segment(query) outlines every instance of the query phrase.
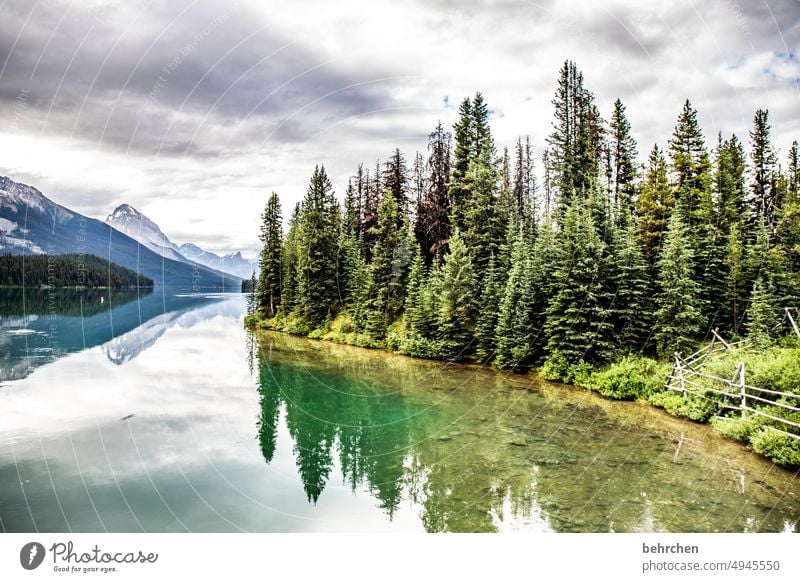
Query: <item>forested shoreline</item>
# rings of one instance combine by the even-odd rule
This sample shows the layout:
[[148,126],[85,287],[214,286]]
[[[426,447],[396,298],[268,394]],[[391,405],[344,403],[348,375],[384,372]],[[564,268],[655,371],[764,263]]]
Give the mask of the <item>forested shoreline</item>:
[[89,288],[106,288],[117,289],[143,287],[148,288],[153,287],[153,280],[102,258],[88,254],[72,253],[57,255],[0,255],[0,278],[4,286],[17,287],[39,287],[62,288],[66,287]]
[[[645,165],[637,164],[638,149],[620,99],[605,121],[577,66],[568,60],[560,70],[555,98],[553,129],[541,154],[542,177],[535,176],[533,145],[522,136],[510,150],[497,148],[489,128],[490,110],[481,93],[463,101],[451,135],[440,123],[430,135],[427,156],[417,153],[409,164],[399,149],[372,170],[360,165],[350,180],[341,206],[322,165],[314,169],[304,200],[294,207],[284,236],[280,200],[273,192],[263,215],[261,268],[254,285],[255,311],[248,323],[299,334],[370,347],[383,347],[412,356],[476,361],[519,373],[536,367],[544,377],[587,385],[615,398],[652,397],[674,352],[692,353],[715,329],[728,338],[747,337],[756,350],[797,350],[782,314],[800,306],[800,180],[796,140],[782,164],[772,142],[768,111],[756,110],[748,146],[736,136],[720,134],[712,148],[706,144],[694,106],[686,99],[667,145],[653,144]],[[785,444],[797,454],[794,463],[800,465],[800,441],[789,439]]]

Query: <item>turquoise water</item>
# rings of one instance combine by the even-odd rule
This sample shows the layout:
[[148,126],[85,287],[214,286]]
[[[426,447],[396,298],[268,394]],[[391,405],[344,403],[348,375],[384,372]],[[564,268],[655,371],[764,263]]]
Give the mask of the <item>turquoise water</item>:
[[250,336],[241,326],[246,303],[241,295],[178,297],[159,292],[141,297],[94,294],[61,298],[57,306],[48,298],[21,298],[0,290],[0,529],[10,531],[796,531],[800,517],[800,479],[702,426],[680,421],[644,405],[606,401],[583,391],[485,369],[418,360],[271,333]]

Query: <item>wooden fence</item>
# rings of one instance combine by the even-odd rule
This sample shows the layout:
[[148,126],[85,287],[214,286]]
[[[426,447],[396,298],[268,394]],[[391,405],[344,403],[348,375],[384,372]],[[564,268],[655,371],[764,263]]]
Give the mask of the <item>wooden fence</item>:
[[[685,358],[680,352],[675,352],[675,362],[664,388],[716,402],[718,406],[717,415],[723,410],[739,410],[742,419],[751,414],[762,416],[785,426],[800,429],[800,423],[776,416],[756,407],[756,405],[768,405],[795,412],[800,412],[800,395],[792,393],[751,386],[746,383],[746,373],[744,361],[739,363],[731,379],[718,377],[700,372],[698,368],[701,363],[713,354],[728,351],[733,352],[748,345],[747,341],[728,343],[714,329],[711,344]],[[800,435],[773,427],[784,434],[800,440]],[[786,314],[800,338],[800,333],[788,309]],[[719,401],[709,397],[709,393],[722,397]],[[771,396],[785,400],[770,399],[764,396]]]

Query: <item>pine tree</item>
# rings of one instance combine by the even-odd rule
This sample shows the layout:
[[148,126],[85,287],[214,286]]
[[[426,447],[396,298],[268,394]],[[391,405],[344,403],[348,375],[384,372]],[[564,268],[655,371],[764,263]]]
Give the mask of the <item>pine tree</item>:
[[591,182],[598,173],[601,156],[603,131],[601,118],[594,101],[594,95],[583,86],[583,76],[573,61],[566,61],[560,72],[556,93],[553,103],[555,107],[554,131],[548,139],[549,148],[548,157],[548,171],[557,189],[559,214],[562,215],[576,197],[588,191]]
[[659,307],[655,315],[656,330],[654,335],[659,354],[663,357],[669,358],[676,351],[690,352],[701,333],[703,317],[698,305],[699,288],[693,277],[694,269],[694,255],[680,211],[675,211],[671,217],[664,243],[664,248],[658,263],[658,284],[660,292],[657,299]]
[[296,203],[289,222],[289,229],[282,248],[282,276],[281,299],[281,310],[284,315],[292,314],[297,306],[298,296],[298,273],[297,269],[299,248],[301,204]]
[[633,202],[635,194],[635,184],[637,172],[636,164],[637,150],[636,142],[631,134],[631,127],[625,113],[625,107],[618,98],[614,104],[610,124],[609,138],[610,142],[611,174],[614,210],[618,220],[624,223],[628,221],[633,211]]
[[532,337],[536,330],[530,316],[535,310],[535,300],[530,294],[534,290],[531,281],[531,251],[526,237],[518,229],[511,256],[511,265],[500,305],[496,328],[496,364],[499,368],[520,371],[526,370],[533,362]]
[[745,175],[746,164],[744,149],[734,134],[729,140],[720,141],[717,152],[717,166],[715,176],[715,182],[718,213],[717,223],[723,232],[729,232],[733,225],[741,226],[746,209],[745,200],[746,196]]
[[787,199],[784,206],[796,204],[800,204],[800,149],[797,141],[793,141],[792,145],[789,152],[787,172]]
[[[385,336],[387,326],[398,316],[403,304],[403,296],[399,291],[402,284],[400,271],[405,265],[399,265],[398,256],[403,243],[402,232],[398,224],[402,224],[402,219],[398,218],[399,212],[394,196],[387,192],[378,211],[378,222],[375,232],[375,241],[370,269],[373,288],[371,306],[371,313],[367,329],[374,338],[380,339]],[[407,266],[409,257],[405,257]]]
[[691,233],[699,226],[708,223],[711,199],[710,192],[711,176],[710,172],[711,164],[697,117],[697,113],[687,98],[680,114],[669,146],[676,186],[676,199]]
[[478,280],[482,280],[488,268],[490,257],[498,255],[501,243],[504,239],[506,219],[500,214],[497,194],[498,182],[498,175],[488,149],[484,149],[479,158],[471,163],[464,181],[464,188],[468,193],[467,204],[463,217],[463,240],[471,255],[473,267]]
[[283,240],[281,209],[278,195],[273,192],[269,198],[262,216],[260,239],[263,244],[260,261],[260,272],[258,281],[257,296],[258,309],[269,317],[274,317],[281,302],[282,272],[282,257],[281,253]]
[[408,212],[408,185],[409,179],[404,157],[399,148],[395,148],[395,150],[386,162],[385,166],[383,184],[385,191],[390,192],[394,196],[396,205],[398,210],[398,217],[401,219]]
[[674,191],[669,181],[666,160],[658,145],[654,145],[649,157],[644,181],[636,201],[637,225],[637,237],[642,248],[645,260],[650,265],[654,265],[659,252],[669,216],[674,206]]
[[498,312],[497,308],[502,298],[504,289],[500,271],[496,266],[494,255],[491,256],[485,276],[483,280],[477,312],[477,318],[475,335],[477,340],[476,347],[476,355],[482,362],[488,362],[494,357],[496,340],[496,331],[498,319]]
[[757,348],[764,349],[772,345],[772,338],[779,321],[769,286],[765,283],[762,277],[758,277],[753,286],[748,312],[747,329],[748,337]]
[[642,351],[652,324],[651,306],[647,296],[650,285],[648,279],[648,270],[632,226],[628,225],[619,230],[614,230],[611,239],[611,258],[609,268],[604,270],[604,277],[610,282],[613,295],[612,317],[614,322],[616,343],[622,349],[632,351]]
[[750,188],[751,192],[750,200],[751,214],[750,224],[755,224],[759,219],[763,220],[768,230],[772,230],[775,222],[776,202],[776,191],[774,183],[777,159],[771,141],[768,111],[759,109],[755,112],[753,129],[750,133],[752,147],[751,152],[751,158],[753,165],[753,177]]
[[725,269],[727,277],[727,282],[720,319],[724,323],[725,327],[733,332],[738,333],[743,317],[744,307],[746,300],[744,247],[740,227],[734,223],[731,229],[728,239]]
[[415,232],[423,254],[426,264],[430,264],[434,256],[442,253],[450,236],[450,201],[448,191],[448,182],[450,178],[450,159],[451,137],[439,123],[435,129],[429,136],[428,150],[429,154],[427,165],[428,169],[427,186],[421,207],[416,217]]
[[306,322],[312,329],[320,325],[336,308],[339,298],[337,287],[338,242],[340,211],[329,180],[323,166],[317,166],[312,176],[302,207],[297,257],[298,283],[297,297],[300,313]]
[[445,259],[438,317],[439,334],[448,355],[455,359],[462,359],[471,351],[475,321],[476,280],[470,255],[457,229],[450,241],[448,254]]
[[425,276],[425,264],[421,253],[419,247],[417,247],[410,267],[406,292],[404,312],[406,328],[406,332],[409,337],[419,337],[422,333],[424,312],[422,305],[423,288]]
[[451,177],[448,186],[449,199],[452,210],[452,224],[457,227],[463,227],[462,214],[467,194],[462,186],[470,164],[475,157],[476,143],[472,102],[468,97],[461,102],[459,109],[459,119],[454,125],[454,137],[455,143]]
[[559,350],[572,365],[582,361],[596,364],[607,361],[611,353],[613,338],[613,324],[609,316],[609,307],[611,300],[603,286],[602,273],[605,246],[596,229],[589,208],[576,201],[566,212],[559,243],[561,259],[555,270],[555,293],[548,306],[546,329],[548,351],[552,353]]

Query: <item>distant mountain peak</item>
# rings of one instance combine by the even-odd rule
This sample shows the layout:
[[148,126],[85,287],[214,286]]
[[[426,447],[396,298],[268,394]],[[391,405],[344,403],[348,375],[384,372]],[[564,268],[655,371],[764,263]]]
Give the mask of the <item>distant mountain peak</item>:
[[186,262],[185,258],[180,252],[177,246],[165,235],[157,224],[142,213],[127,203],[123,203],[117,206],[106,219],[106,223],[133,238],[159,255],[179,261]]
[[124,203],[117,206],[113,211],[106,219],[106,222],[111,224],[122,221],[129,222],[136,220],[143,222],[149,226],[151,225],[160,232],[160,228],[150,219],[142,213],[127,203]]
[[205,266],[228,273],[241,278],[249,278],[254,270],[257,270],[258,262],[258,257],[251,259],[247,259],[243,257],[241,251],[232,252],[221,256],[210,251],[207,251],[192,243],[185,243],[180,246],[181,253],[190,260],[195,261]]

